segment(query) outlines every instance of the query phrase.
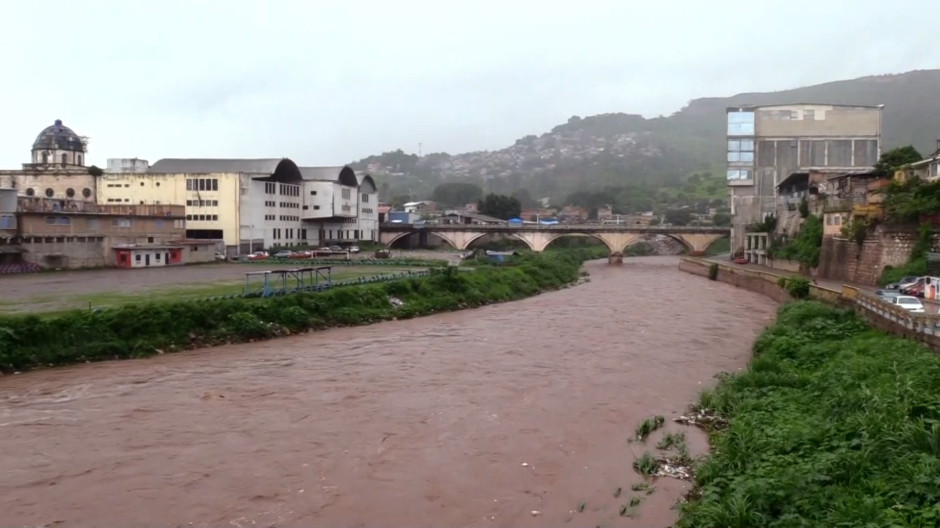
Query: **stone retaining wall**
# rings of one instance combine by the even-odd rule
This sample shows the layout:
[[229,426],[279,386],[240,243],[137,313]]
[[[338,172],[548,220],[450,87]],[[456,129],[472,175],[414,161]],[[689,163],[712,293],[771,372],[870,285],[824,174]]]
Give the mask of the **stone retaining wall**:
[[[935,349],[940,349],[940,317],[935,315],[915,314],[897,306],[888,303],[873,295],[851,286],[843,285],[841,292],[816,285],[810,285],[810,299],[850,308],[873,327],[891,334],[920,341]],[[777,284],[782,275],[714,262],[718,267],[718,274],[716,280],[765,295],[781,303],[791,299],[787,291]],[[679,270],[705,277],[709,276],[709,267],[714,263],[697,258],[685,257],[680,260]]]

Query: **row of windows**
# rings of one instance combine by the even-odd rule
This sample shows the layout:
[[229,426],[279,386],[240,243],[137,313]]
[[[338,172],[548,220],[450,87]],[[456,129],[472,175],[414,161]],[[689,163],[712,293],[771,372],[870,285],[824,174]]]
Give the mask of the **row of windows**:
[[[74,188],[66,188],[66,196],[69,198],[73,198],[76,194]],[[88,188],[83,188],[82,193],[83,197],[88,198],[92,197],[92,191]],[[54,190],[51,188],[46,188],[44,192],[45,196],[50,198],[54,196]],[[35,197],[36,193],[35,189],[31,188],[26,188],[26,195],[30,197]]]
[[288,229],[274,228],[272,231],[272,239],[277,240],[287,239],[288,240],[305,240],[307,237],[307,229],[286,228]]
[[[41,155],[41,164],[49,164],[51,156],[49,152],[44,151]],[[68,153],[62,153],[60,157],[62,166],[68,164]],[[83,165],[83,156],[80,154],[76,154],[76,165]]]
[[218,191],[218,179],[213,178],[211,179],[186,179],[186,191]]
[[[110,183],[105,186],[108,188],[126,188],[130,187],[130,183]],[[154,183],[158,188],[162,183],[158,181]],[[145,182],[142,181],[138,184],[141,186],[145,186]]]
[[280,215],[280,221],[299,221],[300,217],[298,216],[286,215]]
[[187,200],[186,203],[187,206],[196,207],[218,207],[218,200]]
[[301,189],[299,185],[270,182],[265,182],[265,194],[274,195],[280,194],[282,196],[301,196]]
[[197,221],[218,221],[218,214],[191,214],[186,216],[186,220]]

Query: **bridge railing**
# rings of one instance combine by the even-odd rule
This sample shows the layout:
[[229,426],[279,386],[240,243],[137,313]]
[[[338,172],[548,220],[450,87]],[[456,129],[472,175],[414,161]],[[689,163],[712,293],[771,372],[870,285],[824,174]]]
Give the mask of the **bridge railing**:
[[680,232],[729,233],[731,228],[712,226],[683,226],[663,225],[651,226],[631,224],[526,224],[509,223],[493,224],[443,224],[425,223],[411,224],[387,222],[380,224],[380,230],[392,231],[419,230],[423,229],[436,230],[464,231],[469,230],[484,231],[488,230],[499,231],[513,230],[536,231],[560,231],[564,232],[583,231],[638,231],[671,233]]

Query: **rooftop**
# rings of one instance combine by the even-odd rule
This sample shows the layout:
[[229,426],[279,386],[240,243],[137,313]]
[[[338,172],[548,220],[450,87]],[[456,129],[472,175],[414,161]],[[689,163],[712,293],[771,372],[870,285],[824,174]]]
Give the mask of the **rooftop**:
[[33,144],[32,150],[63,150],[79,152],[85,152],[86,148],[85,141],[69,127],[64,126],[61,120],[57,119],[53,125],[47,127],[40,132]]

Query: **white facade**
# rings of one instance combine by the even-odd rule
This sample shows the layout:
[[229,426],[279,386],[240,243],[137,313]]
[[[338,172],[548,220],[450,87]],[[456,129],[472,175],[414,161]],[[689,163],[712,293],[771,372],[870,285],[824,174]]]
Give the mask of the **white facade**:
[[300,169],[304,179],[303,186],[304,203],[301,217],[306,228],[305,234],[308,245],[315,246],[372,241],[378,241],[378,193],[374,182],[369,175],[357,176],[350,167],[308,167]]
[[107,161],[107,166],[104,172],[111,173],[144,173],[148,171],[150,166],[147,160],[136,158],[109,158]]

